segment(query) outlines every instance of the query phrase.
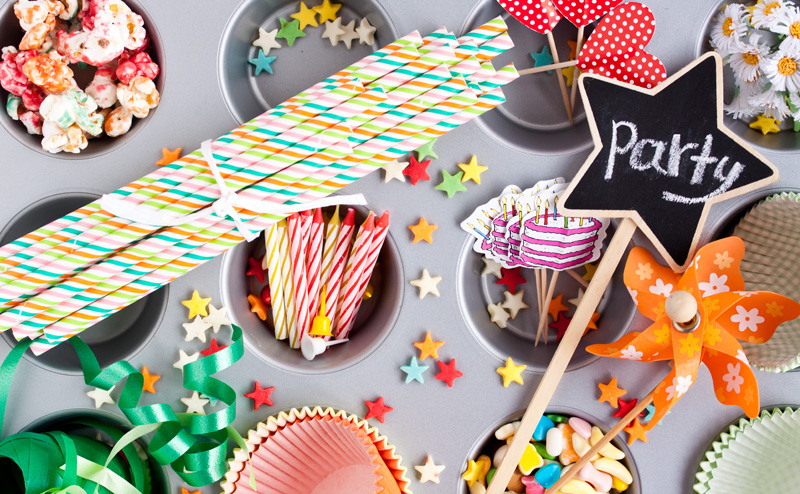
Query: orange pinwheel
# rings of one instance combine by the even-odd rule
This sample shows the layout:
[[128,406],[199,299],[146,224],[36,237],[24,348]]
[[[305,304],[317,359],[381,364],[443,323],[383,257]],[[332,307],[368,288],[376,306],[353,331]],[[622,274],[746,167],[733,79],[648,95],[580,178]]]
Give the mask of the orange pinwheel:
[[[699,250],[689,268],[682,275],[658,264],[646,249],[635,247],[629,255],[624,272],[624,282],[640,313],[655,322],[645,330],[627,334],[614,343],[593,345],[586,349],[593,354],[623,359],[647,362],[673,360],[674,364],[670,373],[656,388],[654,396],[655,413],[646,428],[652,429],[667,412],[694,384],[701,361],[711,372],[716,396],[722,404],[740,406],[750,418],[758,415],[759,405],[757,381],[738,340],[759,344],[769,339],[779,325],[800,315],[800,304],[784,296],[770,292],[746,292],[740,270],[740,263],[744,253],[744,242],[736,236],[710,243]],[[666,303],[668,296],[678,291],[688,292],[696,302],[699,321],[695,329],[679,329],[667,315]]]

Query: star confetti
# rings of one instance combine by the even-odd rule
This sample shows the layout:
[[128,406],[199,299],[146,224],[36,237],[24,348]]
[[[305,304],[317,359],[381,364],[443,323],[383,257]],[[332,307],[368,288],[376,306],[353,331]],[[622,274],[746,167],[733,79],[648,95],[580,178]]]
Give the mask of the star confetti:
[[753,122],[748,126],[753,129],[760,131],[764,135],[771,133],[777,133],[780,131],[779,122],[773,118],[769,118],[764,115],[758,116],[756,121]]
[[439,476],[446,466],[442,465],[436,465],[429,454],[424,465],[418,465],[413,468],[420,474],[419,482],[421,483],[432,482],[438,484],[440,481]]
[[410,361],[408,365],[399,367],[406,374],[405,383],[409,383],[415,380],[421,383],[425,383],[422,374],[430,367],[428,366],[419,365],[417,361],[416,357],[412,356]]
[[462,182],[465,182],[469,180],[473,180],[476,184],[481,185],[480,175],[489,168],[485,166],[478,165],[476,156],[474,154],[470,160],[469,164],[459,163],[458,166],[463,172]]
[[211,300],[211,298],[201,298],[196,290],[194,290],[191,299],[180,302],[189,309],[189,319],[193,319],[198,315],[203,316],[207,316],[207,306]]
[[331,46],[336,46],[339,42],[341,36],[345,34],[345,32],[341,25],[341,18],[336,18],[335,20],[326,22],[325,25],[325,29],[322,35],[322,38],[330,40]]
[[[639,399],[625,400],[621,398],[618,400],[619,404],[619,409],[615,411],[611,416],[617,418],[622,418],[626,416],[636,405]],[[647,415],[643,412],[640,412],[638,416],[640,417],[644,417]],[[632,420],[628,426],[629,427],[633,426]]]
[[296,13],[290,15],[290,17],[299,21],[299,29],[302,30],[309,25],[313,27],[319,26],[316,20],[317,11],[313,8],[308,8],[304,2],[300,2],[300,11]]
[[487,257],[483,257],[482,260],[484,264],[484,267],[481,273],[481,276],[485,276],[488,274],[492,274],[498,278],[502,278],[501,268],[502,270],[502,265],[496,261]]
[[505,310],[501,304],[495,304],[491,303],[487,305],[487,309],[489,313],[491,322],[495,323],[499,327],[504,330],[507,326],[507,322],[511,315]]
[[445,192],[450,199],[458,192],[464,192],[468,190],[461,184],[464,172],[459,172],[453,175],[449,174],[446,170],[442,170],[442,182],[434,188],[436,189]]
[[190,341],[194,339],[197,339],[204,343],[206,342],[206,332],[211,326],[203,321],[203,320],[200,316],[196,316],[192,322],[188,323],[183,323],[182,326],[186,332],[185,341]]
[[589,331],[598,329],[597,322],[598,321],[600,317],[600,313],[596,312],[594,312],[589,321],[585,330],[584,335],[588,334]]
[[191,397],[187,398],[181,398],[181,400],[187,407],[186,413],[193,414],[191,413],[204,415],[205,413],[204,406],[209,403],[209,399],[204,398],[200,397],[198,391],[194,391]]
[[510,356],[506,361],[505,366],[497,368],[496,370],[503,378],[503,386],[508,388],[511,383],[515,382],[521,385],[525,385],[522,376],[522,372],[526,369],[527,365],[516,365]]
[[395,179],[401,182],[405,182],[404,171],[409,164],[408,162],[400,161],[395,159],[382,167],[384,174],[384,183],[387,183],[394,179]]
[[627,391],[618,387],[616,378],[613,378],[608,384],[598,383],[598,386],[602,393],[600,398],[597,401],[601,403],[607,401],[614,408],[618,408],[618,399],[626,394]]
[[630,447],[637,439],[647,444],[648,440],[646,434],[646,430],[637,417],[634,420],[632,425],[623,429],[629,435],[627,443]]
[[553,328],[557,330],[557,341],[560,342],[564,335],[572,319],[562,314],[560,314],[558,318],[555,322],[549,324],[549,327]]
[[343,34],[339,36],[339,41],[345,44],[346,48],[350,51],[353,41],[358,39],[359,37],[355,29],[355,20],[351,20],[348,24],[342,25]]
[[174,150],[170,150],[167,148],[162,148],[162,158],[156,162],[156,166],[164,166],[169,164],[179,159],[183,148],[179,147]]
[[182,348],[179,352],[179,360],[173,364],[173,367],[182,371],[183,372],[184,366],[190,363],[194,362],[198,360],[200,356],[199,352],[196,352],[191,355],[186,354]]
[[[533,67],[542,67],[553,64],[554,60],[550,52],[550,46],[544,45],[539,52],[531,52],[530,55],[533,61]],[[545,72],[548,74],[552,74],[552,69]]]
[[414,225],[410,225],[409,228],[414,235],[413,244],[415,244],[420,241],[424,241],[428,243],[433,243],[432,233],[439,227],[436,225],[428,224],[425,218],[420,218],[418,224]]
[[415,157],[411,156],[409,160],[409,165],[401,172],[405,175],[408,176],[412,185],[416,185],[421,180],[429,181],[430,179],[427,173],[427,168],[431,161],[429,160],[419,162]]
[[512,294],[511,292],[507,291],[504,292],[505,300],[502,304],[503,308],[507,309],[510,313],[512,319],[516,318],[516,317],[520,310],[526,309],[530,307],[528,304],[523,301],[524,290],[520,290],[517,294]]
[[313,7],[313,10],[320,15],[319,23],[322,23],[328,21],[332,21],[336,19],[338,10],[341,8],[341,4],[330,3],[330,0],[324,0],[322,5],[317,6]]
[[548,307],[548,314],[552,317],[554,321],[558,319],[559,314],[568,310],[568,307],[562,303],[563,294],[559,294],[558,296],[552,298],[550,303]]
[[434,144],[436,143],[437,139],[428,142],[416,150],[419,160],[424,160],[427,156],[432,158],[437,159],[438,157],[433,148]]
[[94,402],[95,408],[98,409],[104,404],[108,404],[112,405],[116,402],[109,396],[114,389],[113,387],[107,391],[99,388],[95,388],[91,391],[87,392],[87,394]]
[[261,387],[257,380],[254,384],[254,389],[252,392],[246,393],[242,396],[252,399],[254,402],[254,411],[257,411],[261,405],[273,406],[274,405],[270,397],[271,394],[274,390],[274,386],[266,388]]
[[261,49],[265,55],[269,55],[270,50],[273,48],[281,48],[281,44],[276,41],[276,36],[278,32],[278,28],[271,31],[267,31],[259,26],[258,33],[259,31],[259,37],[251,44]]
[[143,387],[143,391],[149,392],[154,394],[156,391],[154,387],[154,383],[158,381],[162,377],[155,374],[151,374],[146,366],[143,366],[141,372],[144,379]]
[[250,304],[250,312],[255,313],[261,321],[266,321],[267,317],[267,309],[261,299],[255,295],[249,294],[247,297],[247,299]]
[[582,300],[585,292],[583,288],[579,288],[578,290],[578,294],[575,298],[569,299],[568,298],[568,303],[569,303],[577,308]]
[[204,357],[206,357],[216,353],[228,347],[225,345],[219,346],[216,340],[212,338],[209,348],[200,352]]
[[436,285],[443,279],[439,276],[431,277],[427,269],[424,269],[421,278],[410,281],[410,284],[418,288],[419,290],[419,298],[422,299],[429,293],[437,297],[441,296]]
[[499,284],[506,285],[511,293],[514,294],[518,285],[526,283],[525,279],[520,273],[521,268],[508,269],[504,268],[502,270],[503,276],[499,279],[494,282],[499,285]]
[[265,278],[266,270],[262,266],[262,262],[250,257],[248,260],[248,269],[246,272],[246,276],[255,276],[259,283],[265,283]]
[[431,336],[430,331],[428,331],[423,341],[414,343],[414,347],[420,350],[420,360],[424,360],[429,357],[436,359],[438,359],[438,355],[437,350],[446,343],[443,341],[433,341]]
[[209,304],[208,309],[208,316],[203,318],[203,322],[213,329],[214,333],[218,332],[221,326],[232,325],[226,314],[227,310],[226,306],[219,309],[215,308],[213,305]]
[[436,374],[435,379],[442,381],[446,383],[448,387],[452,388],[455,379],[462,377],[464,373],[462,373],[456,369],[456,360],[452,358],[448,364],[444,364],[441,360],[437,360],[437,365],[439,366],[440,372]]
[[369,23],[368,19],[366,17],[361,19],[360,24],[356,31],[359,37],[359,42],[364,45],[373,45],[375,42],[374,37],[377,29]]
[[585,273],[582,277],[583,279],[587,281],[591,281],[597,268],[597,264],[588,263],[584,265],[584,267],[586,272]]
[[271,65],[276,59],[276,57],[265,56],[263,52],[259,51],[257,54],[256,58],[248,59],[248,62],[255,67],[255,75],[257,76],[261,74],[262,72],[266,72],[270,75],[274,73]]
[[376,418],[379,422],[383,424],[385,419],[385,414],[393,411],[393,408],[385,404],[383,397],[378,397],[375,402],[367,401],[365,403],[368,408],[368,412],[365,418],[367,420],[371,418]]
[[282,18],[280,19],[281,27],[276,36],[278,38],[286,39],[287,43],[291,48],[297,38],[307,36],[299,27],[300,21],[296,19],[290,22],[289,22]]

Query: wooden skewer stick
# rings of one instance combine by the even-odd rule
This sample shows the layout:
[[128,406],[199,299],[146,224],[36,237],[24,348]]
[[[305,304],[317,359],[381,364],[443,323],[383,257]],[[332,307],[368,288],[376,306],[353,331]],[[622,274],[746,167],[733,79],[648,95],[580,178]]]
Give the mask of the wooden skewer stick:
[[542,313],[539,321],[539,325],[537,331],[537,336],[535,342],[535,346],[538,346],[539,339],[544,328],[547,327],[548,319],[549,306],[551,302],[559,273],[559,271],[555,270],[549,282],[550,284],[542,306]]
[[600,262],[593,278],[549,365],[539,384],[523,417],[505,456],[488,487],[486,494],[503,494],[520,459],[551,399],[561,379],[572,356],[580,343],[582,336],[610,281],[612,276],[637,228],[636,224],[631,218],[625,218],[621,222]]
[[[577,83],[579,73],[579,69],[576,67],[573,73],[570,100],[570,105],[574,113],[575,107],[577,91],[578,84]],[[576,60],[582,48],[584,34],[584,26],[581,26],[578,31],[577,35],[576,48]]]
[[568,60],[570,61],[561,62],[533,68],[525,69],[518,71],[519,75],[525,75],[538,73],[561,69],[566,68],[577,65],[577,60]]
[[572,270],[566,270],[567,273],[580,284],[585,288],[587,288],[589,284],[589,282],[587,281],[581,276],[571,269]]
[[548,489],[544,494],[554,494],[578,473],[591,459],[597,455],[599,451],[609,443],[652,402],[655,392],[655,387],[644,399],[639,402],[622,418],[585,454],[575,463],[569,466],[568,470],[559,478],[559,480]]
[[537,268],[538,269],[534,269],[536,289],[537,295],[537,305],[540,312],[541,310],[542,301],[541,280],[541,270]]
[[[555,71],[556,76],[559,84],[568,118],[571,125],[574,125],[572,111],[566,86],[563,76],[560,69]],[[551,31],[547,31],[547,36],[554,61],[559,65],[560,61],[554,38]]]

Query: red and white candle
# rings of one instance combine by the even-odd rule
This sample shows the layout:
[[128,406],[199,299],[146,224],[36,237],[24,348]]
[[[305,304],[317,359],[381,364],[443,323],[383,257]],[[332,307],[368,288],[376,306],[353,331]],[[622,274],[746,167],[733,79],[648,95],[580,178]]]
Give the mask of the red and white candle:
[[343,280],[339,295],[336,326],[334,333],[335,339],[344,339],[347,332],[347,328],[354,316],[361,278],[366,265],[372,241],[375,224],[374,214],[370,213],[367,219],[358,232],[351,254],[344,272]]

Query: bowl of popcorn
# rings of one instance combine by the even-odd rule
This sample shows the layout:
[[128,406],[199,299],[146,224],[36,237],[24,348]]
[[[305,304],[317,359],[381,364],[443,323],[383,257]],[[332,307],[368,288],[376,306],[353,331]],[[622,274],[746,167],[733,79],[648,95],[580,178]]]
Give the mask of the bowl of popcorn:
[[160,65],[163,55],[155,28],[143,8],[131,0],[19,0],[8,2],[0,13],[0,45],[2,52],[0,63],[0,92],[5,104],[4,127],[21,142],[48,153],[99,155],[130,138],[159,104],[164,79]]

